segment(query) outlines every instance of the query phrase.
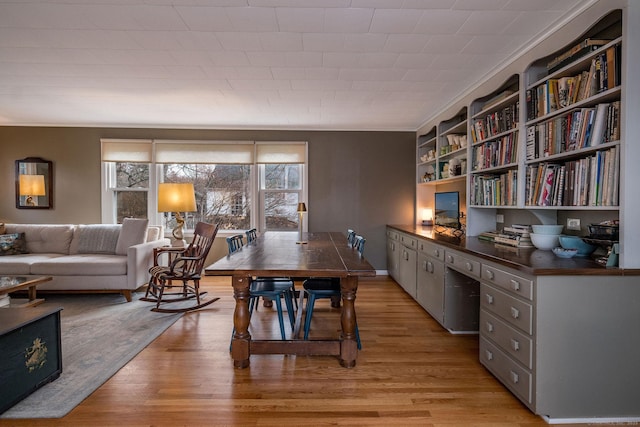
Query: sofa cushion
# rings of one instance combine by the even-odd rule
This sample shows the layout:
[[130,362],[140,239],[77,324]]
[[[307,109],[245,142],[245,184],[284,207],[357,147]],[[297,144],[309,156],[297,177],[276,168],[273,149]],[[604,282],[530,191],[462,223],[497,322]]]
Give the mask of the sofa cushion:
[[57,254],[32,254],[14,255],[15,256],[0,257],[0,275],[27,275],[31,274],[31,264],[35,262],[40,262],[47,261],[54,258],[60,257],[64,257],[67,255]]
[[74,232],[73,239],[70,246],[69,254],[115,254],[116,246],[121,227],[120,225],[98,224],[92,224],[90,225],[76,225]]
[[52,253],[69,254],[69,246],[73,236],[73,225],[63,224],[65,225],[41,224],[6,224],[7,233],[17,233],[24,232],[27,244],[27,248],[30,253]]
[[[31,266],[31,274],[38,275],[67,276],[90,276],[113,275],[127,275],[127,257],[117,255],[87,254],[77,254],[35,262]],[[80,289],[83,285],[79,284]]]
[[4,234],[0,235],[0,256],[7,255],[11,255],[24,254],[28,253],[25,237],[25,233],[14,233],[10,234]]
[[4,223],[0,223],[0,234],[6,234],[5,225]]
[[115,254],[120,255],[127,255],[127,249],[131,246],[143,243],[146,241],[146,236],[148,223],[148,219],[124,218],[118,238],[115,250]]

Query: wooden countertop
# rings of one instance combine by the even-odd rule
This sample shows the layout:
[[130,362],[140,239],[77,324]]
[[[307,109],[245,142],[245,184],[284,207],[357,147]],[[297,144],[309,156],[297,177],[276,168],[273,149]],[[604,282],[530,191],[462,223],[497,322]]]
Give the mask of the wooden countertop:
[[416,237],[427,239],[444,246],[463,252],[533,275],[600,275],[604,276],[633,275],[640,275],[640,269],[627,269],[604,267],[589,258],[576,257],[569,259],[558,258],[551,251],[541,250],[534,248],[503,248],[492,243],[473,237],[464,237],[460,238],[436,233],[432,227],[425,227],[418,225],[388,225],[388,226],[398,231],[410,234]]

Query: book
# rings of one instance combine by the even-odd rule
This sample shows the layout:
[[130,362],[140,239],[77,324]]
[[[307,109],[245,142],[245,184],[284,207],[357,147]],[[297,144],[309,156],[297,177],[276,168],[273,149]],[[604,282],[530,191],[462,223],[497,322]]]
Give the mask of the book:
[[561,54],[555,57],[547,63],[547,68],[549,74],[561,68],[565,65],[593,51],[610,42],[610,39],[597,39],[587,38],[580,42]]
[[596,110],[593,127],[591,134],[591,138],[589,146],[595,146],[603,143],[604,137],[607,118],[610,104],[606,103],[602,103],[597,105]]

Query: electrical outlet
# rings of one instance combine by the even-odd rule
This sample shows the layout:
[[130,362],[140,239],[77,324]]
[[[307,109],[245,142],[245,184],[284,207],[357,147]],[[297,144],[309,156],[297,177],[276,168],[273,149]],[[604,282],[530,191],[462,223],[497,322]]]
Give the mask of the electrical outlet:
[[580,230],[580,219],[572,218],[568,218],[567,221],[567,229],[570,230]]
[[504,215],[500,214],[497,214],[496,217],[496,222],[499,223],[504,223]]

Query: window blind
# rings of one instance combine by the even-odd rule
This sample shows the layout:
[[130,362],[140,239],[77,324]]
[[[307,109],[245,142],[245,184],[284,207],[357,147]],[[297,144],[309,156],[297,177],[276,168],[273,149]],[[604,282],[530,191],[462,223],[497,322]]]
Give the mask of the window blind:
[[265,164],[290,164],[305,163],[306,155],[306,143],[302,142],[290,143],[273,143],[257,143],[256,148],[256,163]]
[[127,140],[119,139],[117,140],[103,139],[101,141],[102,145],[101,150],[102,161],[117,162],[124,162],[147,163],[152,161],[152,140]]
[[252,141],[217,141],[214,143],[205,141],[201,142],[187,141],[181,141],[157,140],[155,157],[157,163],[196,163],[219,164],[252,164],[254,160],[254,146]]

